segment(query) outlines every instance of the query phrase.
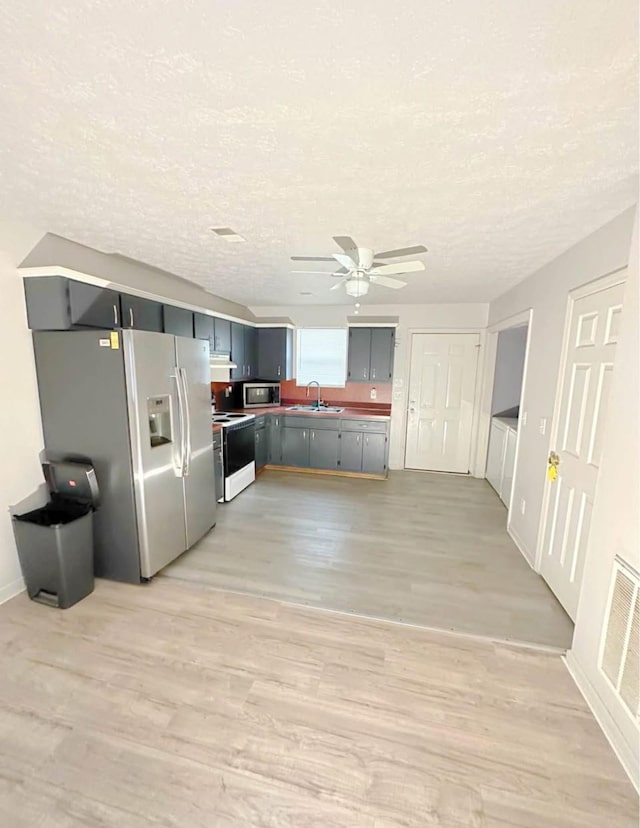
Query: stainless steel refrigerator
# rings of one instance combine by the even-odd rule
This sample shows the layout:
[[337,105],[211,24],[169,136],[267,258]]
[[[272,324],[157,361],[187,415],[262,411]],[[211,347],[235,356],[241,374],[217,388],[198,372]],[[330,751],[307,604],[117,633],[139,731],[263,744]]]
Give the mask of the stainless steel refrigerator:
[[65,332],[36,331],[33,337],[45,446],[49,458],[88,458],[95,467],[101,493],[101,505],[94,518],[96,575],[134,583],[149,578],[204,536],[215,523],[216,501],[212,436],[209,342],[152,332],[125,330],[114,332],[93,330]]

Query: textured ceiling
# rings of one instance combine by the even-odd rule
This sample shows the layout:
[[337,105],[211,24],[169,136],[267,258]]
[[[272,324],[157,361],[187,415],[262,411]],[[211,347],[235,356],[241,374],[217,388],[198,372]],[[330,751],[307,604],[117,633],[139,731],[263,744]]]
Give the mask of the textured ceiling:
[[[327,255],[334,251],[331,235],[351,234],[360,245],[380,249],[426,243],[426,272],[407,275],[409,287],[397,292],[374,287],[365,302],[481,302],[495,297],[635,201],[637,184],[637,3],[633,0],[536,0],[429,0],[384,1],[261,0],[3,0],[0,9],[0,193],[2,213],[103,250],[121,253],[188,277],[221,296],[253,305],[351,303],[341,290],[329,293],[330,277],[290,275],[290,254]],[[227,225],[247,238],[244,244],[227,244],[209,231]]]

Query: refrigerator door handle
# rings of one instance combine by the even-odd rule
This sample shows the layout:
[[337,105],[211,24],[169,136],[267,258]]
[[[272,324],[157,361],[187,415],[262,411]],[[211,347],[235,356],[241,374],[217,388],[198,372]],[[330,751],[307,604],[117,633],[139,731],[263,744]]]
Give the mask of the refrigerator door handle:
[[185,411],[185,403],[182,384],[181,369],[176,366],[172,375],[176,382],[176,386],[178,399],[178,403],[180,427],[180,454],[179,467],[177,470],[177,476],[184,477],[186,450],[186,423],[187,419]]
[[183,476],[188,476],[190,472],[190,466],[192,451],[192,444],[191,425],[189,399],[187,374],[185,368],[179,368],[183,388],[184,402],[185,438],[185,448],[183,470]]

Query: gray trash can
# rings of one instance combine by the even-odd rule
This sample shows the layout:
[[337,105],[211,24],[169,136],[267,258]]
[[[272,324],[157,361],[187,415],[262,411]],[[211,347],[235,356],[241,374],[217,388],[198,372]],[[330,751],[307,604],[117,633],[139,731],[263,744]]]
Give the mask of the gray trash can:
[[68,608],[92,592],[94,587],[93,528],[93,511],[99,506],[99,493],[94,469],[90,464],[66,462],[44,462],[42,466],[50,498],[44,506],[19,514],[20,504],[13,509],[13,527],[19,558],[29,597],[36,601],[60,608]]

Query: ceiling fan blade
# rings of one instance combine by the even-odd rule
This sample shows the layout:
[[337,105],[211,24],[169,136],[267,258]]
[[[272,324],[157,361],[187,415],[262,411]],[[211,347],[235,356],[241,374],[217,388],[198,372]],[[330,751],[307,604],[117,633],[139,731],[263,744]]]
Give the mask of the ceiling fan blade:
[[348,270],[351,270],[357,267],[357,263],[355,259],[348,255],[343,253],[337,253],[332,256],[340,265]]
[[376,253],[374,258],[390,258],[427,252],[427,248],[423,245],[418,245],[410,247],[382,252],[383,253]]
[[342,249],[345,253],[350,254],[352,251],[357,250],[357,245],[354,240],[350,237],[342,236],[336,236],[332,238]]
[[322,271],[300,270],[291,270],[290,273],[301,274],[324,275],[330,276],[337,275],[344,275],[341,273],[336,273],[329,271]]
[[331,275],[334,276],[342,276],[350,272],[349,271],[346,267],[342,267],[332,273]]
[[407,283],[400,280],[395,279],[384,276],[378,276],[372,273],[370,276],[370,280],[372,284],[395,289],[399,289],[407,286]]
[[333,261],[333,257],[324,257],[302,256],[291,256],[291,261],[329,261],[329,262]]
[[330,287],[330,290],[333,291],[339,289],[347,280],[348,282],[348,277],[344,278],[341,279],[341,280]]
[[408,262],[383,265],[370,271],[371,275],[377,274],[384,275],[399,274],[412,272],[423,271],[426,269],[424,263],[416,260]]

